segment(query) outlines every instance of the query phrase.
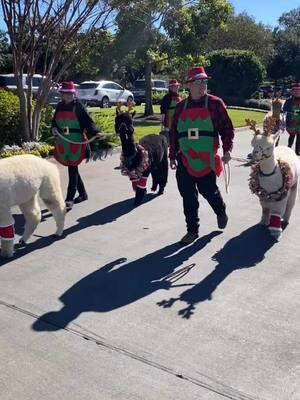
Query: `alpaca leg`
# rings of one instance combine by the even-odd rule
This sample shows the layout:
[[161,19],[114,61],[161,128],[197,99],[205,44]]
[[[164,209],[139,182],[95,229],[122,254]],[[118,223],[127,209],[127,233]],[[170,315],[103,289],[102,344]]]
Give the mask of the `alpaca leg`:
[[277,202],[272,203],[272,206],[270,210],[270,222],[268,228],[270,232],[271,236],[272,236],[277,240],[279,240],[281,236],[282,232],[282,224],[281,220],[284,212],[286,208],[287,201],[286,197],[285,199]]
[[290,192],[287,203],[285,212],[283,216],[283,222],[285,226],[288,225],[290,219],[291,213],[295,204],[297,196],[297,183],[290,191]]
[[1,248],[1,257],[8,258],[12,257],[14,253],[14,221],[10,208],[5,208],[5,209],[1,207],[0,216],[0,226]]
[[260,200],[260,204],[262,208],[262,216],[260,222],[261,226],[262,225],[268,226],[269,225],[270,217],[270,204],[262,200]]
[[59,237],[62,236],[64,228],[65,218],[66,212],[64,203],[55,199],[43,199],[43,200],[47,207],[51,212],[55,220],[57,229],[55,235],[55,236]]
[[267,208],[262,208],[262,215],[261,219],[260,224],[268,226],[269,225],[270,215],[270,210]]
[[136,190],[135,200],[134,205],[137,206],[141,205],[142,202],[146,193],[146,189],[140,188],[138,187]]
[[160,164],[158,172],[159,176],[158,175],[159,186],[159,190],[158,194],[163,194],[165,186],[166,186],[168,178],[168,169],[169,171],[168,158],[167,153],[165,153],[163,158]]
[[158,179],[158,171],[157,169],[153,169],[151,172],[152,180],[152,185],[151,190],[152,192],[156,192],[159,182]]
[[23,235],[21,239],[20,238],[20,243],[26,243],[35,230],[41,219],[41,211],[37,196],[35,196],[25,203],[19,205],[20,210],[21,210],[24,215],[25,221],[25,227]]
[[148,168],[148,169],[144,171],[143,176],[137,181],[135,186],[136,188],[136,192],[134,205],[137,206],[139,206],[142,202],[145,195],[147,191],[146,189],[147,187],[147,181],[148,177],[150,174],[150,168]]
[[14,252],[14,240],[5,240],[1,238],[1,257],[6,258],[10,258],[13,256]]
[[54,171],[56,172],[49,176],[44,180],[40,190],[40,196],[48,208],[52,213],[55,220],[57,229],[55,235],[58,236],[62,236],[64,228],[66,210],[65,208],[65,204],[62,192],[61,187],[60,179],[58,171]]

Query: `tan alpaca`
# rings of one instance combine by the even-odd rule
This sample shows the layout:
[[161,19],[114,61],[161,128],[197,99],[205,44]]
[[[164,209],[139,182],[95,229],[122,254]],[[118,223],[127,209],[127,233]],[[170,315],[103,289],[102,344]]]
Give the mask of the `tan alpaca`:
[[300,173],[300,161],[293,150],[285,146],[274,147],[277,139],[280,132],[276,132],[277,126],[275,118],[268,115],[264,120],[262,132],[256,128],[256,121],[245,120],[255,134],[251,143],[253,150],[252,154],[256,164],[252,170],[250,178],[250,188],[252,192],[258,195],[262,209],[262,216],[261,223],[268,226],[271,234],[275,239],[279,240],[282,232],[282,228],[288,224],[290,219],[291,213],[296,201],[298,184]]
[[0,220],[1,254],[2,257],[12,257],[14,250],[14,221],[10,207],[18,206],[24,215],[25,221],[25,229],[22,237],[20,241],[25,243],[33,233],[41,219],[41,211],[38,200],[39,195],[53,215],[57,225],[56,235],[61,236],[64,228],[65,212],[65,205],[62,193],[59,172],[56,166],[48,161],[32,155],[20,155],[0,160]]

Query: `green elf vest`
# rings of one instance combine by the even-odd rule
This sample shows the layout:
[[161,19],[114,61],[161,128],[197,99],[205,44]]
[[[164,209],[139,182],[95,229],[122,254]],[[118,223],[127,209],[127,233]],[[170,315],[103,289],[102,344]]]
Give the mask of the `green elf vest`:
[[291,111],[292,115],[290,123],[287,129],[288,133],[291,135],[299,135],[300,133],[300,100],[298,99],[294,99],[291,106]]
[[[54,156],[57,161],[63,165],[68,166],[78,166],[85,157],[87,149],[87,139],[86,135],[82,131],[75,111],[76,109],[76,104],[71,111],[59,111],[56,113],[55,120],[60,132],[67,140],[65,140],[58,135],[55,146]],[[72,143],[68,142],[71,141]]]
[[188,99],[185,100],[184,108],[178,119],[177,128],[179,136],[179,146],[181,151],[183,164],[191,176],[198,177],[205,176],[213,170],[218,177],[222,171],[222,165],[220,157],[217,153],[217,150],[219,146],[218,133],[215,132],[209,109],[208,108],[208,97],[206,95],[204,107],[198,108],[199,107],[187,108],[188,103]]
[[175,112],[176,106],[181,100],[181,98],[177,95],[172,95],[171,97],[171,101],[166,113],[165,124],[165,128],[167,128],[171,129],[174,116]]

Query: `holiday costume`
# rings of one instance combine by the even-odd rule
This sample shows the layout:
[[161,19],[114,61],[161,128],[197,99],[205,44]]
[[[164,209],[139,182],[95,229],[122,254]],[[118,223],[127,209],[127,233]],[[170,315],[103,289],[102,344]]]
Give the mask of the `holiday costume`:
[[[177,160],[177,167],[176,176],[178,188],[183,200],[183,205],[187,228],[188,233],[198,234],[199,225],[198,210],[199,206],[198,197],[198,192],[206,199],[214,211],[216,215],[220,217],[225,215],[225,206],[220,192],[216,184],[216,176],[220,175],[222,171],[222,164],[221,159],[217,152],[219,147],[219,135],[221,135],[224,153],[232,149],[232,142],[234,134],[233,127],[223,102],[220,98],[206,94],[197,100],[193,100],[191,96],[177,105],[175,112],[170,138],[170,160]],[[209,79],[203,68],[195,68],[190,71],[195,75],[201,75],[202,79]],[[192,78],[189,75],[188,80]]]
[[[296,154],[300,156],[300,97],[291,96],[293,97],[288,98],[285,103],[283,107],[283,112],[287,112],[286,119],[286,129],[290,136],[289,135],[288,147],[292,147],[296,137]],[[295,84],[292,88],[296,88]],[[299,87],[300,89],[300,85],[298,83]]]
[[[164,96],[162,100],[160,110],[162,115],[163,114],[164,115],[164,119],[163,124],[165,129],[169,129],[170,130],[172,125],[172,121],[174,116],[176,106],[181,100],[181,98],[178,93],[173,93],[170,89],[169,92]],[[170,80],[169,83],[169,87],[174,86],[179,86],[179,83],[175,80]]]
[[[97,134],[99,130],[93,122],[83,105],[78,100],[74,100],[69,103],[62,101],[58,103],[52,122],[52,128],[56,128],[60,134],[56,140],[54,156],[56,160],[64,166],[68,166],[69,178],[69,182],[66,201],[73,201],[77,189],[81,198],[87,198],[86,191],[78,170],[78,166],[87,155],[89,151],[87,134],[91,137]],[[74,93],[72,90],[73,86],[72,83],[65,83],[62,89],[62,93]]]
[[12,257],[14,252],[14,220],[12,212],[13,207],[18,206],[24,215],[25,221],[25,228],[21,240],[22,243],[26,243],[36,228],[41,219],[41,211],[38,196],[42,199],[51,212],[55,220],[57,228],[56,235],[61,236],[63,232],[65,216],[65,206],[62,194],[60,178],[59,172],[55,164],[34,155],[25,154],[6,158],[0,159],[0,230],[1,252],[1,257]]
[[139,143],[135,143],[134,137],[133,116],[127,112],[123,112],[117,108],[117,114],[115,120],[115,130],[120,136],[122,148],[121,159],[121,163],[120,167],[122,175],[128,176],[132,184],[132,187],[135,192],[135,199],[134,203],[136,207],[141,204],[146,193],[147,180],[151,173],[153,181],[151,190],[155,192],[159,186],[158,194],[162,194],[167,183],[168,173],[168,147],[166,138],[162,135],[150,134],[142,138]]

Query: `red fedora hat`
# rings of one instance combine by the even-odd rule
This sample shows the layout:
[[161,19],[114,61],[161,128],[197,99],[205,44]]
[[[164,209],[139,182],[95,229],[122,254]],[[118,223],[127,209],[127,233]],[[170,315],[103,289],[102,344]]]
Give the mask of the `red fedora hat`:
[[76,93],[76,89],[75,85],[73,81],[69,81],[71,82],[63,82],[59,90],[62,93]]
[[170,81],[169,79],[168,86],[168,87],[173,86],[180,86],[179,82],[175,79],[171,79]]
[[189,70],[187,78],[185,82],[186,83],[188,83],[197,80],[204,80],[211,79],[211,77],[206,74],[204,67],[194,67]]

